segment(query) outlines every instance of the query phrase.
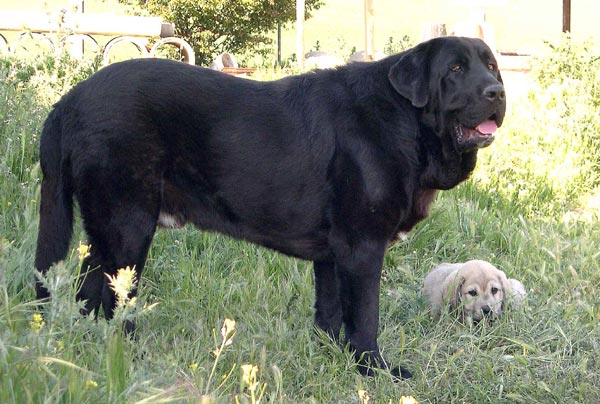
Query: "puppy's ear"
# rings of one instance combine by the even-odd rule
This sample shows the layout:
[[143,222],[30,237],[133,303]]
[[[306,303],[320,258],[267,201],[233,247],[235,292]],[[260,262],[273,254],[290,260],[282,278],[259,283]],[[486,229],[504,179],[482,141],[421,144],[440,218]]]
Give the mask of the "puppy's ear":
[[428,60],[430,57],[430,44],[427,42],[421,44],[414,48],[403,53],[400,58],[390,69],[388,74],[388,78],[391,84],[399,94],[411,101],[412,105],[418,108],[424,107],[427,103],[429,99],[428,89],[429,73],[429,65]]
[[501,310],[504,311],[507,303],[511,300],[512,296],[512,293],[510,284],[504,272],[503,271],[499,271],[498,276],[497,275],[498,280],[502,286],[502,293],[503,291],[501,306]]
[[453,282],[453,288],[452,293],[450,299],[450,304],[452,309],[454,310],[459,308],[461,304],[462,288],[465,282],[465,278],[459,275],[455,278],[455,282]]

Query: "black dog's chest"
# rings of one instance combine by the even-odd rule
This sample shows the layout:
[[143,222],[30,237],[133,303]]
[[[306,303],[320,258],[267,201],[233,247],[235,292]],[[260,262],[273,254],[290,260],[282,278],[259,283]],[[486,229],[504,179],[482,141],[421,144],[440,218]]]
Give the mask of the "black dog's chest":
[[432,189],[416,190],[411,210],[409,216],[399,225],[398,232],[407,233],[419,222],[428,216],[430,207],[435,197],[436,190]]

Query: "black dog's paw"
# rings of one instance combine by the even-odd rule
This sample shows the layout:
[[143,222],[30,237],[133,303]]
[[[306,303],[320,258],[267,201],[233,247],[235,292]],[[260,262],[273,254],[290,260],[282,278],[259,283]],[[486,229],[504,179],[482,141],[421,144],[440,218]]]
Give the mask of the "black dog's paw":
[[[398,366],[389,370],[389,371],[393,381],[398,382],[402,380],[410,379],[413,375],[409,370],[401,366]],[[384,368],[375,368],[368,366],[358,364],[358,370],[361,375],[369,377],[372,377],[379,372],[383,372],[385,373],[388,369]]]
[[[401,366],[398,366],[388,370],[391,375],[394,382],[397,382],[411,378],[412,378],[413,374],[407,369]],[[389,369],[385,368],[374,368],[366,365],[358,364],[358,371],[364,376],[373,377],[378,372],[385,371]]]
[[390,372],[395,381],[398,381],[407,379],[412,378],[413,374],[407,369],[401,366],[399,366],[390,370]]
[[124,336],[129,338],[137,342],[138,340],[137,334],[136,331],[137,326],[135,321],[133,320],[125,320],[122,325],[122,331]]
[[371,355],[361,356],[357,362],[357,368],[361,375],[372,377],[379,371],[389,371],[394,381],[398,381],[411,378],[413,375],[409,370],[401,366],[390,368],[387,362],[378,354],[369,354]]

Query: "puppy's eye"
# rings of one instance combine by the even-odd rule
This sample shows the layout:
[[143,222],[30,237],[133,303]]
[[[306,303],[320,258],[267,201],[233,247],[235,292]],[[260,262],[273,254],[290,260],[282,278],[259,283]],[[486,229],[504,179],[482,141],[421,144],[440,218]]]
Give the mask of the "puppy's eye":
[[475,290],[472,290],[468,291],[468,293],[469,295],[474,297],[478,295],[477,291]]
[[492,287],[491,292],[494,295],[498,293],[499,289],[495,287]]
[[487,65],[487,66],[490,71],[494,71],[496,70],[496,66],[493,64],[491,63]]
[[454,64],[450,66],[450,71],[454,73],[463,72],[463,67],[461,65],[457,64]]

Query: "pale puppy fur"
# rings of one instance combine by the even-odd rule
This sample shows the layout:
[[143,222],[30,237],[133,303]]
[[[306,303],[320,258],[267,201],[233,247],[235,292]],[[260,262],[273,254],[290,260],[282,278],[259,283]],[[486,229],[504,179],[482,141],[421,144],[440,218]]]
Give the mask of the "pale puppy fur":
[[479,260],[472,260],[465,263],[444,263],[433,269],[425,278],[423,293],[431,305],[434,317],[438,318],[443,308],[447,305],[454,309],[461,307],[462,311],[460,315],[462,320],[469,319],[479,321],[487,315],[490,320],[500,316],[506,303],[511,304],[514,309],[518,307],[527,294],[522,283],[515,279],[508,279],[503,271],[499,270],[488,262]]

